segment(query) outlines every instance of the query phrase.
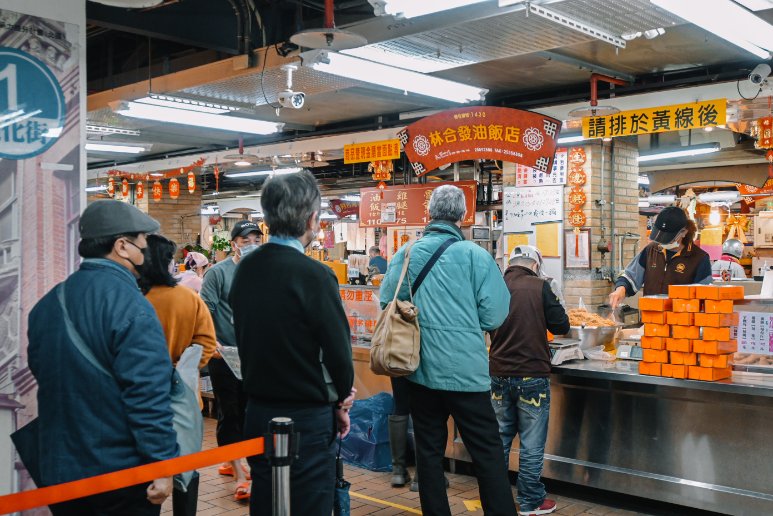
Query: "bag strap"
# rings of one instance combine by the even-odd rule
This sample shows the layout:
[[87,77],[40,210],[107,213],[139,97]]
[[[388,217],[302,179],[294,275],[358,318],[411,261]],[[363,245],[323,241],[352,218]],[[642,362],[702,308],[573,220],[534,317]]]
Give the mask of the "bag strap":
[[70,318],[66,304],[65,297],[65,282],[61,282],[56,288],[56,294],[61,308],[63,312],[63,317],[67,333],[74,346],[88,362],[96,369],[111,378],[114,378],[113,374],[108,371],[98,360],[92,351],[84,341]]
[[425,265],[417,277],[412,287],[411,291],[412,297],[421,285],[431,269],[439,259],[444,252],[453,244],[457,241],[456,238],[449,238],[438,248]]
[[[392,302],[396,302],[400,290],[405,279],[407,275],[408,268],[410,256],[410,251],[412,247],[415,242],[411,242],[405,249],[404,258],[401,274],[396,287]],[[408,278],[409,284],[409,294],[412,303],[413,297],[413,293],[410,287],[411,284],[409,276]]]

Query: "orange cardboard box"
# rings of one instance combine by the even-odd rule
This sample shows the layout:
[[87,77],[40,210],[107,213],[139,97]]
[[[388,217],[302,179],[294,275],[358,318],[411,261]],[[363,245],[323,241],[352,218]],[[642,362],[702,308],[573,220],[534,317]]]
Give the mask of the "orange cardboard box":
[[688,366],[684,365],[673,365],[673,363],[670,367],[670,376],[674,378],[678,378],[683,379],[687,378]]
[[732,354],[720,354],[716,355],[706,354],[701,354],[699,358],[701,367],[719,368],[724,369],[730,367]]
[[[696,339],[700,338],[700,328],[697,326],[672,326],[672,334],[673,338],[678,339]],[[695,314],[697,318],[697,316],[702,314]]]
[[641,321],[644,323],[662,324],[666,324],[666,314],[672,312],[648,311],[641,311]]
[[717,328],[713,327],[704,327],[702,337],[704,341],[729,341],[731,338],[731,329],[728,327]]
[[693,352],[714,355],[737,352],[737,340],[717,341],[693,341]]
[[672,371],[673,365],[665,363],[663,363],[661,369],[661,376],[666,377],[672,377]]
[[732,370],[729,368],[724,369],[714,368],[710,368],[700,367],[700,379],[704,381],[714,381],[728,378],[732,376]]
[[661,372],[661,363],[657,363],[639,362],[639,374],[645,375],[660,376]]
[[688,300],[684,299],[674,299],[673,302],[672,309],[674,312],[683,313],[685,312],[696,313],[701,311],[701,300],[697,299],[692,299]]
[[639,301],[639,307],[641,311],[667,311],[672,309],[672,300],[665,296],[661,295],[655,296],[642,296]]
[[700,380],[701,378],[701,369],[703,368],[696,366],[689,366],[688,369],[688,378],[692,380]]
[[694,325],[694,314],[689,312],[666,312],[666,323],[671,325],[690,326]]
[[735,285],[724,285],[718,287],[719,291],[719,300],[740,300],[744,299],[744,290],[743,286]]
[[714,285],[697,285],[695,288],[695,297],[698,299],[707,299],[716,300],[720,299],[719,294],[719,287]]
[[715,327],[736,326],[739,321],[739,313],[696,313],[694,317],[695,325],[706,327]]
[[685,339],[667,338],[666,341],[666,349],[669,351],[683,352],[687,353],[692,352],[692,343],[690,339]]
[[644,325],[644,336],[661,337],[670,337],[670,332],[671,326],[667,325],[654,324],[650,323]]
[[685,365],[692,366],[697,365],[698,361],[697,355],[695,353],[683,352],[670,352],[670,363],[677,365]]
[[704,303],[704,311],[707,313],[733,313],[733,300],[706,300]]
[[660,337],[642,336],[641,341],[641,347],[644,349],[650,349],[661,350],[665,349],[666,344],[666,340],[664,337]]
[[668,290],[668,296],[673,299],[695,299],[696,285],[669,285]]
[[650,362],[667,363],[669,354],[667,350],[663,350],[643,349],[643,362]]

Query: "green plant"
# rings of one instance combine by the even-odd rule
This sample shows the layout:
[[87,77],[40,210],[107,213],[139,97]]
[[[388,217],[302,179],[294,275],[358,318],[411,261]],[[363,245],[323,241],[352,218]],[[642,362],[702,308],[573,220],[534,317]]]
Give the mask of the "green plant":
[[226,238],[215,235],[214,234],[211,249],[213,251],[229,251],[231,248],[230,242]]

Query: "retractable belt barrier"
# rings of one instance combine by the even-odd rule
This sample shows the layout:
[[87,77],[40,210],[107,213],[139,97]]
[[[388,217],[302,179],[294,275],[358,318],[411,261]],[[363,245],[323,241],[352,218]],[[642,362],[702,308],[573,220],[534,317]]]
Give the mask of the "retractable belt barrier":
[[42,506],[46,506],[152,481],[159,478],[169,477],[180,473],[252,456],[264,454],[265,439],[261,437],[196,453],[74,481],[3,496],[0,496],[0,514],[8,514]]

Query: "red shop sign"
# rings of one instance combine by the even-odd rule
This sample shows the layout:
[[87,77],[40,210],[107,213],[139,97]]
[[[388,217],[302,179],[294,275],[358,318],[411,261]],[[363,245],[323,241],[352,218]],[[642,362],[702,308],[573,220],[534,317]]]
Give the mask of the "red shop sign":
[[445,164],[474,159],[492,159],[518,163],[545,173],[551,172],[561,124],[559,120],[536,113],[508,108],[485,106],[474,106],[446,111],[420,120],[403,129],[398,136],[417,176],[421,176]]
[[356,215],[359,211],[359,202],[344,201],[339,199],[329,200],[330,207],[331,209],[339,219],[344,218],[351,215]]
[[477,190],[477,181],[459,181],[461,182],[439,183],[428,185],[390,186],[383,188],[366,188],[360,190],[361,198],[359,209],[360,227],[417,226],[423,226],[430,222],[428,211],[429,201],[433,190],[441,185],[451,184],[462,189],[465,196],[467,214],[462,223],[463,227],[474,224]]

